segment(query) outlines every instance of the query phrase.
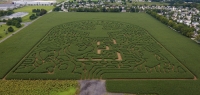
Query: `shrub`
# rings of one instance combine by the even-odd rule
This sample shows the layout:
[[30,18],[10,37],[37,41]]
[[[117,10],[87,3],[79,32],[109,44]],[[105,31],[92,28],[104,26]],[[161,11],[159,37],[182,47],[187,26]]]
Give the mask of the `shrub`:
[[13,32],[15,30],[10,26],[8,29],[9,32]]

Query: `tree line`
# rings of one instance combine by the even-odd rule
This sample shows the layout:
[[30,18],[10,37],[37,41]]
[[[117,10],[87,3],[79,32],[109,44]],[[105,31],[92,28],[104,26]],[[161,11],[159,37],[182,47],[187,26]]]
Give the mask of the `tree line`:
[[195,33],[192,31],[195,31],[195,28],[194,27],[190,27],[186,25],[181,23],[177,23],[171,19],[168,19],[162,15],[156,14],[158,13],[152,10],[148,10],[147,13],[161,22],[166,25],[169,26],[179,32],[183,35],[187,37],[193,37],[191,36]]
[[62,8],[62,5],[58,5],[60,6],[55,6],[57,7],[53,8],[53,11],[62,11],[61,6]]
[[47,10],[43,9],[32,9],[33,14],[28,18],[31,20],[35,19],[39,16],[41,16],[47,13]]
[[86,8],[80,7],[78,8],[69,8],[68,11],[71,12],[120,12],[120,9],[118,8],[104,8],[106,7],[99,8],[93,7],[95,8]]
[[11,26],[11,25],[17,27],[15,28],[19,28],[23,25],[21,25],[22,19],[21,17],[17,17],[17,18],[8,19],[6,22],[6,25]]
[[3,16],[10,15],[14,13],[13,10],[9,10],[5,11],[4,10],[0,10],[0,17]]

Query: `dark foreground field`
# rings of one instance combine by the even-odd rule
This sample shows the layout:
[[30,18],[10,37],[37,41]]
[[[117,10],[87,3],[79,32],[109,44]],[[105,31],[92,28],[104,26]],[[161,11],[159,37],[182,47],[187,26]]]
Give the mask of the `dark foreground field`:
[[[191,40],[173,31],[169,28],[145,13],[97,13],[53,13],[48,14],[43,17],[4,42],[0,44],[0,78],[3,79],[78,79],[106,79],[107,90],[113,92],[144,94],[175,95],[196,95],[200,93],[198,84],[200,83],[198,79],[200,73],[199,56],[200,46],[195,43]],[[80,51],[76,51],[77,48]],[[85,56],[84,53],[88,53]]]

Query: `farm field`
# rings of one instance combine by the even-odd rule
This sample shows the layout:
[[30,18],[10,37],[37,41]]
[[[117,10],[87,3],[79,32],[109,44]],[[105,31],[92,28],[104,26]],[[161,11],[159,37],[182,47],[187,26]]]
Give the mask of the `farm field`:
[[[199,53],[199,45],[187,38],[173,31],[150,16],[144,13],[64,13],[52,12],[40,18],[35,22],[4,42],[0,44],[0,58],[1,62],[0,73],[0,78],[5,79],[77,79],[75,80],[84,79],[106,79],[107,90],[112,92],[135,93],[142,93],[146,94],[151,93],[171,95],[183,94],[188,95],[183,92],[195,94],[199,93],[197,89],[199,88],[198,84],[199,64],[200,59],[198,59]],[[187,90],[181,92],[182,88]],[[192,84],[195,88],[191,88]],[[174,87],[172,91],[170,91],[172,87]],[[175,92],[173,90],[178,90],[178,92]],[[175,87],[177,84],[178,88]]]
[[67,1],[65,0],[55,0],[58,2]]
[[14,12],[28,12],[29,14],[23,17],[22,20],[23,22],[27,22],[30,21],[29,16],[32,15],[32,9],[46,9],[48,11],[52,10],[54,7],[55,6],[24,6],[26,7],[19,8],[14,10]]
[[[0,93],[1,95],[5,95],[9,94],[10,95],[77,95],[79,90],[78,84],[77,81],[73,80],[1,80],[0,83],[1,83],[0,88]],[[11,89],[13,90],[10,90]],[[64,93],[66,94],[63,94]]]

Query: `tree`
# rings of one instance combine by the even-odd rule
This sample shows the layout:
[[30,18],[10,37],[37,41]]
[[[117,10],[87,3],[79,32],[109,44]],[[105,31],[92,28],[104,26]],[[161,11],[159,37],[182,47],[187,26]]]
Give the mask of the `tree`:
[[52,10],[55,11],[60,11],[62,9],[60,7],[56,7]]
[[199,35],[195,37],[195,40],[200,41],[200,35]]
[[38,17],[34,14],[33,14],[28,18],[31,20],[35,19],[36,18]]
[[4,20],[3,18],[3,22],[6,22],[5,18]]
[[14,14],[13,10],[8,10],[7,13],[7,15],[11,15],[13,12]]
[[8,27],[7,31],[8,29],[8,32],[13,32],[15,30],[11,27],[12,26]]
[[200,34],[200,30],[198,30],[197,33]]
[[187,32],[186,36],[191,38],[194,34],[194,32]]
[[40,12],[40,16],[41,16],[47,13],[47,10],[43,9],[42,8]]
[[168,24],[171,28],[172,27],[176,24],[171,20],[169,20]]
[[20,23],[16,20],[12,20],[12,25],[15,26],[16,26],[17,23]]
[[36,9],[32,9],[32,12],[37,12],[37,10]]
[[36,12],[40,12],[40,9],[36,9]]
[[12,21],[13,20],[9,19],[6,21],[6,25],[12,25]]
[[16,28],[20,28],[22,25],[18,22],[17,24],[16,22],[16,26],[15,24]]

